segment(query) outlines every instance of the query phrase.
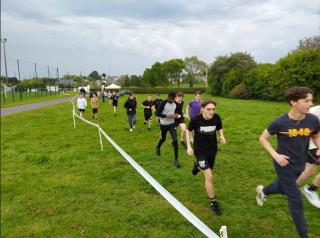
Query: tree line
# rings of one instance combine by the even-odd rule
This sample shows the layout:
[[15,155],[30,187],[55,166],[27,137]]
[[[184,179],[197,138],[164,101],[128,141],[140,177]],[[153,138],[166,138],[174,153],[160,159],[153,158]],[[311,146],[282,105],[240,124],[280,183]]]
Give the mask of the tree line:
[[282,100],[284,91],[293,86],[306,86],[312,88],[315,92],[317,99],[320,100],[320,36],[301,39],[297,48],[278,60],[273,64],[258,64],[250,54],[245,52],[239,52],[217,57],[214,62],[210,65],[208,75],[208,84],[213,95],[236,98],[243,98],[271,100]]

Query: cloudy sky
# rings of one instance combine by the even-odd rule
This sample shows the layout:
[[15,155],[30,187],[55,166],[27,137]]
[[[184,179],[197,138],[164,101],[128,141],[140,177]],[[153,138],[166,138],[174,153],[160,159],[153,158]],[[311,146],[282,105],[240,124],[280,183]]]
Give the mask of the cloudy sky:
[[[37,63],[38,76],[42,74],[47,75],[47,64],[51,75],[55,74],[54,67],[59,67],[60,73],[79,74],[88,75],[91,71],[96,70],[100,73],[115,75],[130,74],[142,74],[145,68],[149,67],[156,61],[162,62],[169,59],[190,57],[194,55],[208,63],[212,63],[217,56],[239,51],[249,52],[259,62],[274,62],[297,46],[299,39],[319,34],[320,28],[320,0],[266,0],[262,1],[238,0],[105,0],[1,0],[1,38],[7,38],[6,47],[9,75],[16,74],[17,70],[16,58],[19,58],[21,71],[26,75],[34,74],[34,66],[33,61]],[[3,64],[1,59],[1,74],[4,75]]]

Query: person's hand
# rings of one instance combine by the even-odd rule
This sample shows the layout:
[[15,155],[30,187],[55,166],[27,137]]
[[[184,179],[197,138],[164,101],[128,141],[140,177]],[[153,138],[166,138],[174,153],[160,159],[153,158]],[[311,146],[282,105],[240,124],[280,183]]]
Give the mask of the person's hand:
[[285,155],[279,154],[277,154],[273,157],[276,162],[282,167],[284,167],[288,165],[289,163],[288,158],[289,160],[289,157]]
[[167,114],[167,116],[166,117],[170,119],[171,119],[175,118],[175,114]]
[[220,137],[220,143],[222,144],[226,144],[227,143],[224,137]]
[[193,156],[193,149],[190,147],[187,148],[187,153],[189,156]]

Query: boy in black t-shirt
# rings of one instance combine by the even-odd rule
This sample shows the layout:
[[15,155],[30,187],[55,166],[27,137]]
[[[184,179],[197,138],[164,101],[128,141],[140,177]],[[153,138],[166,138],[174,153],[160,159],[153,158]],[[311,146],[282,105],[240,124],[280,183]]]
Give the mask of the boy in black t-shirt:
[[134,97],[134,96],[130,91],[129,96],[129,97],[125,103],[124,106],[126,108],[128,120],[129,126],[129,131],[132,132],[135,127],[136,119],[136,114],[137,102],[135,98]]
[[[267,129],[265,129],[260,137],[260,143],[273,158],[273,162],[277,175],[278,179],[272,183],[265,187],[258,185],[256,189],[257,193],[256,200],[258,205],[262,206],[268,195],[275,194],[285,194],[288,198],[288,205],[297,230],[300,237],[304,238],[308,237],[307,228],[303,211],[303,204],[300,192],[296,180],[305,168],[306,161],[310,137],[312,138],[317,147],[320,148],[319,121],[317,117],[308,112],[312,105],[313,97],[313,91],[305,87],[294,87],[287,90],[284,95],[287,102],[290,104],[291,108],[289,112],[284,114],[273,120]],[[276,133],[278,145],[276,151],[269,142],[270,137]],[[320,155],[320,149],[315,154]]]
[[118,100],[119,98],[116,94],[114,90],[112,93],[112,94],[111,98],[114,111],[114,116],[118,115],[117,114],[117,111],[116,111],[118,103]]
[[156,120],[159,126],[160,120],[159,122],[159,118],[156,114],[158,108],[162,102],[163,101],[160,97],[160,93],[157,93],[156,99],[153,101],[154,108],[156,117]]
[[[195,165],[192,172],[195,176],[200,170],[204,174],[205,180],[205,188],[209,198],[210,202],[211,208],[216,215],[221,215],[221,211],[215,198],[214,189],[212,179],[212,171],[214,164],[217,151],[217,142],[216,133],[219,133],[221,143],[226,145],[226,142],[222,128],[222,123],[219,115],[215,114],[216,104],[213,100],[206,100],[201,104],[202,110],[201,114],[196,116],[192,118],[188,126],[186,135],[187,143],[187,152],[189,156],[195,155],[196,159]],[[193,130],[194,134],[194,149],[192,149],[190,141],[190,134]]]
[[145,100],[142,104],[143,109],[144,107],[144,122],[145,126],[147,123],[148,130],[151,130],[152,113],[152,109],[153,105],[152,96],[150,95],[149,94],[147,100]]

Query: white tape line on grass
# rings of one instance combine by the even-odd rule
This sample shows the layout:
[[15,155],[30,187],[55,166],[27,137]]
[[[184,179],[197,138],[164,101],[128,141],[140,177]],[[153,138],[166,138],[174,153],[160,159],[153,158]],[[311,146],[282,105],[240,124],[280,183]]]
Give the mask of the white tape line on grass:
[[100,128],[101,132],[105,137],[121,154],[137,171],[140,175],[146,179],[168,202],[175,208],[189,221],[198,229],[204,234],[208,237],[216,238],[220,238],[216,234],[199,219],[191,212],[181,203],[173,196],[149,174],[119,146]]

